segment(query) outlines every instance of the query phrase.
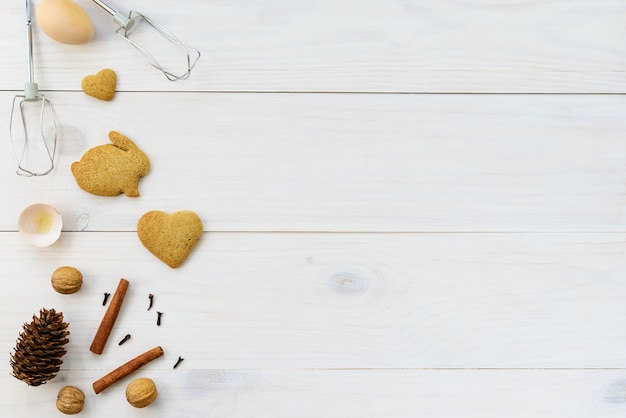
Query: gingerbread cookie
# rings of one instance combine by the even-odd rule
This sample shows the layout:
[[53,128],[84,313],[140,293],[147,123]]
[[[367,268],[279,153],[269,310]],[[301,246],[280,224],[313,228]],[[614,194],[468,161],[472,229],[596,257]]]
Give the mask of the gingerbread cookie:
[[203,230],[203,223],[197,214],[191,211],[184,210],[170,214],[160,211],[151,211],[144,214],[138,222],[137,233],[140,240],[145,247],[158,258],[172,268],[176,268],[186,260],[202,236]]
[[150,166],[150,162],[148,158],[130,139],[115,131],[110,131],[109,136],[112,143],[95,147],[89,150],[82,156],[80,161],[72,163],[71,170],[80,188],[90,193],[101,196],[116,196],[122,193],[130,197],[139,197],[138,183],[140,178],[148,173]]
[[83,78],[81,85],[82,90],[88,95],[104,101],[108,101],[112,100],[115,94],[116,86],[116,73],[110,69],[104,69],[93,75],[89,75]]

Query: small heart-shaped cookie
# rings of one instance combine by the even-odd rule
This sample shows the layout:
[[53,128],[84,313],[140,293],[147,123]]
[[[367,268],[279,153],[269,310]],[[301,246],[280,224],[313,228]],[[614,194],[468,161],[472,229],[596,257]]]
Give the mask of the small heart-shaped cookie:
[[171,214],[160,211],[151,211],[144,214],[138,222],[137,233],[140,240],[145,247],[158,258],[172,268],[176,268],[185,261],[202,236],[203,230],[203,223],[197,214],[191,211],[178,211]]
[[112,100],[115,94],[116,86],[116,73],[110,69],[104,69],[93,75],[89,75],[83,78],[81,85],[82,90],[88,95],[104,101],[108,101]]

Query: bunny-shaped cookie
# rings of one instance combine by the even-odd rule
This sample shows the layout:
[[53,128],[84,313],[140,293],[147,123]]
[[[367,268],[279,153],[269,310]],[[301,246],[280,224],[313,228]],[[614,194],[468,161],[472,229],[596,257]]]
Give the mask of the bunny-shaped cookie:
[[140,178],[148,173],[150,166],[150,162],[148,158],[129,138],[115,131],[111,131],[108,136],[112,143],[95,147],[87,151],[81,158],[80,162],[74,162],[71,167],[72,172],[80,188],[92,194],[103,196],[116,196],[122,193],[130,197],[139,197],[138,183]]

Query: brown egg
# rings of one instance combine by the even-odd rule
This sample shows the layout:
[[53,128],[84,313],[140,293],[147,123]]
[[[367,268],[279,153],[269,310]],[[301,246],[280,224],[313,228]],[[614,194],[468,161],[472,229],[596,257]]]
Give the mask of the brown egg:
[[46,35],[59,42],[67,44],[76,45],[89,42],[93,38],[94,32],[94,26],[89,16],[80,5],[71,0],[43,0],[36,10],[36,19],[39,26]]

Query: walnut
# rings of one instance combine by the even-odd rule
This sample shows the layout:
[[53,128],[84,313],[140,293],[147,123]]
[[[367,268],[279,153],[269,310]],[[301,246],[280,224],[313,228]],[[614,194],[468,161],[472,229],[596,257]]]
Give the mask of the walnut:
[[55,270],[52,275],[51,280],[52,287],[58,292],[64,294],[69,294],[77,292],[81,288],[83,279],[82,273],[74,267],[64,266]]
[[59,390],[57,397],[56,403],[57,409],[61,412],[65,414],[77,414],[81,412],[83,408],[84,404],[85,396],[83,392],[76,387],[72,386],[65,386]]
[[131,405],[137,408],[142,408],[151,404],[158,397],[158,392],[154,381],[148,378],[138,378],[129,383],[126,389],[126,398]]

